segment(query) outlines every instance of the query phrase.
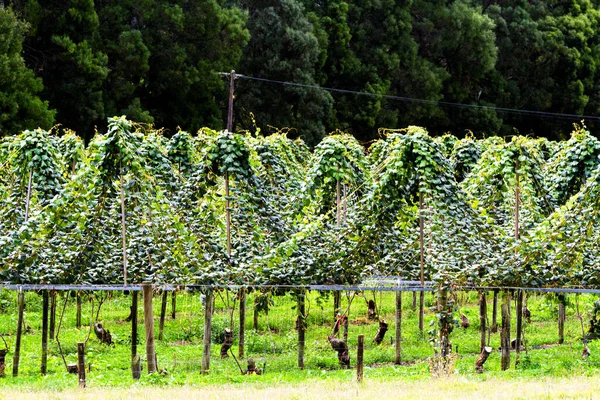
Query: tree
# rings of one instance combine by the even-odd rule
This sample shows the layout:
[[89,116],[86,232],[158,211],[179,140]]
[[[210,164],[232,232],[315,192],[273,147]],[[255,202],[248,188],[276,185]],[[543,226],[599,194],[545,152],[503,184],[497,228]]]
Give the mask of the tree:
[[[310,85],[316,85],[315,75],[319,59],[319,44],[312,25],[304,15],[304,10],[301,4],[296,0],[275,1],[271,0],[248,1],[249,18],[248,25],[251,38],[244,52],[240,68],[243,74],[283,81],[290,81]],[[267,133],[269,125],[282,128],[290,127],[310,145],[316,144],[326,131],[325,121],[329,118],[332,102],[331,96],[324,91],[292,86],[282,86],[258,82],[243,82],[239,87],[238,115],[240,115],[242,126],[249,128],[254,124],[248,113],[253,113],[262,131]]]
[[38,96],[43,87],[41,79],[35,77],[32,71],[27,68],[21,55],[22,51],[23,36],[28,26],[17,19],[12,9],[0,7],[0,136],[16,134],[25,129],[33,129],[38,127],[49,129],[54,121],[54,111],[50,110],[47,102],[41,100]]

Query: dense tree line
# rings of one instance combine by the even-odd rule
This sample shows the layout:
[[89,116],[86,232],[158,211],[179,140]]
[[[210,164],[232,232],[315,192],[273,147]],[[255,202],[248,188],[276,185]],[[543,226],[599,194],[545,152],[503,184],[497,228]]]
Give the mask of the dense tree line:
[[[436,101],[596,116],[600,108],[600,0],[543,1],[533,0],[382,0],[365,2],[357,0],[124,0],[120,1],[66,0],[48,2],[35,0],[0,0],[0,135],[13,134],[24,128],[49,127],[56,122],[75,130],[86,139],[91,138],[96,127],[103,129],[107,117],[124,114],[138,122],[153,122],[176,133],[177,127],[193,131],[203,126],[224,127],[228,80],[217,72],[234,70],[249,76],[430,101],[417,102],[312,89],[243,79],[236,81],[236,128],[269,131],[274,127],[289,127],[313,145],[327,132],[340,128],[365,141],[376,138],[378,127],[401,127],[410,124],[427,125],[432,133],[453,132],[459,136],[469,129],[481,135],[523,133],[563,139],[570,130],[573,119],[512,113],[486,108],[452,107]],[[597,126],[590,120],[586,123],[593,133]]]

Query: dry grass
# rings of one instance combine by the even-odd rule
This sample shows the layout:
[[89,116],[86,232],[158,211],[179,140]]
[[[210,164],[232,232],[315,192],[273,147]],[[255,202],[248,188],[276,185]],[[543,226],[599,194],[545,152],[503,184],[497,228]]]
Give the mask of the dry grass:
[[0,399],[58,399],[62,400],[79,399],[131,399],[176,400],[207,399],[230,400],[242,399],[247,400],[266,399],[270,400],[287,399],[445,399],[600,399],[600,377],[586,377],[531,379],[513,379],[505,380],[493,378],[481,380],[469,378],[454,377],[442,379],[432,379],[408,382],[400,380],[392,382],[367,382],[362,385],[352,383],[315,381],[307,384],[289,385],[284,384],[268,386],[252,385],[213,385],[198,387],[185,386],[164,388],[144,387],[133,387],[129,389],[104,389],[98,388],[52,392],[0,389]]

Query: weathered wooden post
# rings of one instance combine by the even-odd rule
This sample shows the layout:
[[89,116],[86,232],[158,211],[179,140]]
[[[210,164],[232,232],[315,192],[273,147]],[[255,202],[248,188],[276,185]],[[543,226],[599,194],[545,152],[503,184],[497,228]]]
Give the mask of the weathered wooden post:
[[563,345],[564,341],[564,328],[566,316],[566,296],[563,294],[559,294],[558,297],[559,302],[558,309],[558,343]]
[[501,344],[501,370],[507,370],[510,366],[510,351],[511,347],[510,332],[510,305],[511,295],[509,291],[503,291],[502,316]]
[[357,379],[358,383],[362,383],[363,379],[363,374],[364,366],[363,368],[364,350],[364,335],[360,334],[358,337],[357,360]]
[[486,340],[487,322],[487,302],[486,295],[485,291],[481,291],[479,301],[480,337],[480,352],[483,351],[487,344]]
[[163,333],[165,320],[167,305],[167,298],[168,292],[164,289],[162,295],[161,307],[161,311],[159,325],[159,333],[158,340],[163,340]]
[[157,371],[156,359],[154,330],[153,309],[152,305],[153,295],[153,289],[152,285],[146,284],[142,285],[144,306],[144,321],[146,341],[146,351],[148,375]]
[[18,372],[20,360],[20,354],[22,333],[23,323],[23,315],[25,304],[25,297],[23,292],[19,289],[18,296],[18,321],[17,326],[15,348],[15,352],[13,358],[13,377],[18,377]]
[[497,319],[498,301],[498,294],[499,292],[496,288],[493,292],[493,296],[492,315],[492,322],[490,328],[491,333],[496,333],[498,329]]
[[240,359],[244,359],[245,341],[245,334],[246,312],[246,302],[247,304],[246,297],[247,299],[246,293],[246,289],[241,287],[240,292],[240,296],[239,301],[240,299],[239,310],[239,332],[238,351],[238,355]]
[[81,291],[78,290],[76,294],[76,327],[77,329],[81,328],[82,322],[81,323],[82,317],[82,304]]
[[176,319],[176,303],[177,293],[177,289],[174,289],[172,293],[171,310],[171,317],[172,319]]
[[78,365],[77,363],[78,369],[78,377],[79,385],[82,389],[86,387],[85,360],[85,343],[80,342],[77,343]]
[[201,374],[209,374],[210,362],[211,338],[212,319],[213,307],[213,291],[211,287],[207,291],[205,298],[204,328],[203,337],[203,350],[202,357]]
[[131,321],[131,342],[132,378],[138,380],[141,376],[141,372],[140,357],[137,353],[137,346],[138,336],[137,327],[138,323],[137,319],[138,301],[138,291],[132,291]]
[[41,369],[41,374],[45,375],[47,371],[48,340],[48,323],[49,301],[49,295],[48,290],[43,290],[42,293],[43,304],[42,307],[42,346]]
[[401,364],[401,334],[402,312],[402,292],[398,290],[395,294],[396,298],[395,324],[395,364]]
[[523,291],[519,289],[516,294],[517,298],[516,299],[516,332],[515,345],[516,355],[515,366],[519,364],[520,360],[520,351],[523,334],[522,324],[523,320]]
[[305,329],[306,325],[305,318],[305,301],[306,291],[302,290],[298,293],[297,304],[297,310],[298,314],[297,317],[298,325],[297,323],[298,331],[298,366],[302,371],[304,368],[305,341]]
[[56,300],[57,292],[53,289],[50,294],[50,311],[49,332],[49,336],[50,340],[54,340],[55,334],[55,326],[56,304]]

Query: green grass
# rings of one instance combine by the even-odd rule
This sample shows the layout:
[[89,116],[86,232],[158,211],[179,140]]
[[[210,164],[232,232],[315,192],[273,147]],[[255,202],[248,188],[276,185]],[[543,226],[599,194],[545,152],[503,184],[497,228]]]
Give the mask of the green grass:
[[[310,294],[304,371],[297,368],[297,333],[294,327],[296,315],[295,302],[291,295],[273,297],[275,303],[268,315],[260,314],[258,331],[252,329],[252,295],[249,295],[246,330],[246,356],[254,359],[261,368],[266,363],[266,374],[259,376],[243,376],[232,358],[220,360],[218,338],[229,322],[232,293],[223,292],[216,299],[216,311],[213,318],[213,342],[209,375],[200,375],[202,350],[203,312],[199,293],[179,293],[177,300],[177,316],[174,320],[167,316],[163,341],[157,341],[158,366],[167,370],[167,375],[145,374],[145,361],[141,381],[135,382],[131,379],[130,362],[131,324],[122,321],[128,316],[131,297],[116,292],[102,307],[99,320],[111,331],[115,345],[109,346],[100,343],[92,333],[86,348],[86,363],[91,367],[87,374],[87,385],[92,388],[125,387],[220,385],[224,383],[261,388],[275,386],[283,382],[290,385],[339,383],[350,384],[355,380],[356,370],[339,369],[336,354],[326,340],[332,329],[332,296],[322,298],[316,291]],[[589,344],[592,356],[582,361],[581,327],[573,305],[567,306],[566,343],[557,346],[557,304],[545,297],[533,297],[527,302],[532,314],[531,324],[525,324],[528,353],[522,353],[518,369],[514,368],[514,352],[510,371],[500,371],[500,355],[496,350],[485,364],[486,372],[482,375],[475,374],[473,365],[479,349],[479,323],[476,293],[458,294],[459,306],[456,314],[465,313],[472,324],[468,329],[455,328],[451,338],[454,350],[458,345],[458,356],[455,367],[455,377],[475,382],[488,379],[543,378],[559,379],[565,376],[600,376],[600,344],[594,341]],[[377,330],[377,323],[366,319],[366,301],[361,297],[355,297],[350,311],[349,344],[352,366],[356,363],[357,335],[365,334],[365,381],[382,383],[392,380],[404,382],[428,382],[431,378],[428,359],[433,353],[427,333],[419,334],[417,313],[411,309],[412,297],[408,293],[403,296],[402,357],[404,365],[394,366],[394,293],[382,293],[381,298],[381,314],[390,324],[383,345],[377,346],[371,342]],[[1,291],[0,296],[0,330],[12,349],[7,358],[6,377],[0,379],[0,387],[13,390],[22,389],[60,391],[77,386],[77,377],[66,372],[55,340],[49,342],[48,374],[42,377],[40,373],[41,345],[41,295],[27,292],[25,320],[32,330],[23,336],[19,377],[12,378],[12,360],[17,319],[15,292]],[[76,363],[76,343],[86,339],[90,327],[75,329],[75,299],[70,297],[60,333],[60,339],[68,363]],[[140,297],[138,353],[144,358],[145,351],[142,308]],[[158,338],[158,316],[160,312],[160,295],[154,298],[155,332]],[[581,311],[585,312],[594,299],[590,296],[580,296]],[[83,302],[83,321],[89,323],[91,311],[89,303]],[[233,350],[237,355],[237,309],[234,313],[235,342]],[[491,345],[497,349],[499,345],[499,333],[491,335]],[[427,309],[425,317],[426,327],[434,318],[433,312]],[[57,325],[64,299],[60,296],[57,305]],[[432,294],[426,294],[426,306],[433,306]],[[491,316],[491,298],[487,308]],[[347,297],[342,296],[344,309]]]

